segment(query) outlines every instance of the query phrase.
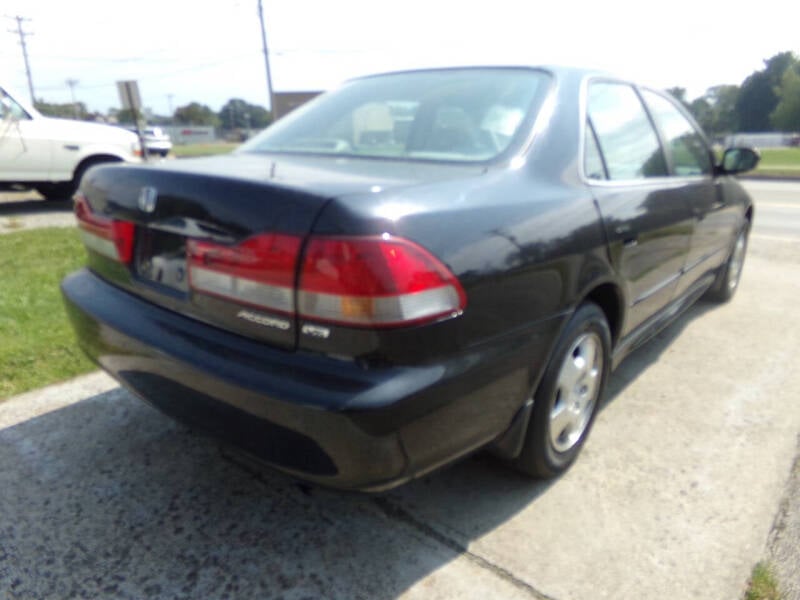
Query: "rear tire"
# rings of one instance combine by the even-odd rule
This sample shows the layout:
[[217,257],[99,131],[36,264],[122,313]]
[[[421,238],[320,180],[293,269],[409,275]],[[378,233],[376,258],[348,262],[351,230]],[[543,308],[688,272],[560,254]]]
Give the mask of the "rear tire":
[[609,375],[611,359],[611,336],[606,317],[600,308],[591,302],[580,306],[571,317],[559,339],[540,383],[533,396],[533,410],[521,453],[513,462],[514,467],[527,475],[539,478],[551,478],[566,471],[578,455],[590,432]]
[[743,266],[747,249],[750,225],[748,221],[740,230],[734,241],[727,260],[720,268],[714,282],[705,295],[706,299],[715,302],[724,303],[731,300],[739,286]]

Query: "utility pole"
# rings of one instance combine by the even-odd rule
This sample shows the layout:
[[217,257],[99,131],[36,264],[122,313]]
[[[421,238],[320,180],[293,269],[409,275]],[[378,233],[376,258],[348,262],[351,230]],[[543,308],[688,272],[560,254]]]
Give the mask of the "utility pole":
[[20,44],[22,49],[28,84],[31,101],[32,104],[35,104],[35,96],[34,91],[25,38],[33,34],[23,31],[23,22],[30,21],[30,19],[24,18],[21,16],[16,16],[14,17],[9,17],[16,20],[17,26],[16,30],[8,30],[9,32],[18,34],[20,40]]
[[258,15],[260,23],[262,43],[265,63],[268,94],[270,105],[270,111],[273,122],[276,118],[275,111],[275,107],[273,90],[270,69],[269,57],[266,34],[263,13],[262,0],[258,0]]
[[79,81],[75,79],[67,79],[66,82],[70,89],[71,97],[75,119],[79,119],[80,117],[79,113],[78,106],[75,99],[74,87],[78,84]]

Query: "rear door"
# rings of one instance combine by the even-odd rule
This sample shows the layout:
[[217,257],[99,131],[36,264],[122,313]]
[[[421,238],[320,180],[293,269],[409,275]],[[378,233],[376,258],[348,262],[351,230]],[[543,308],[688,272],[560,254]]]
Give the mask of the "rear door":
[[627,317],[622,333],[626,335],[645,322],[673,299],[679,279],[689,254],[693,223],[693,215],[679,183],[669,177],[668,165],[659,138],[636,90],[630,84],[601,80],[590,82],[588,93],[584,170],[603,217],[612,263],[626,285]]
[[705,275],[719,266],[724,259],[735,227],[739,221],[739,212],[737,207],[725,205],[724,197],[713,177],[713,169],[711,152],[703,136],[673,100],[660,93],[649,90],[642,90],[642,96],[663,138],[672,177],[676,185],[676,189],[690,206],[694,220],[691,244],[684,271],[676,291],[677,296],[682,294]]

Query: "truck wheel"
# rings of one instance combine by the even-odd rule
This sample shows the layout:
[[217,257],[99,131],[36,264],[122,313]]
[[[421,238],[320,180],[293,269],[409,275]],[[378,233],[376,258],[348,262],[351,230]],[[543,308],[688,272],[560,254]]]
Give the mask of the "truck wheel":
[[57,183],[48,183],[40,184],[35,186],[36,191],[48,201],[62,201],[69,200],[76,189],[72,182],[61,182]]
[[71,200],[72,195],[77,191],[83,176],[88,169],[93,166],[98,164],[112,162],[120,162],[120,159],[110,157],[99,157],[87,159],[78,165],[71,181],[51,183],[44,183],[36,185],[35,188],[47,201],[56,201]]

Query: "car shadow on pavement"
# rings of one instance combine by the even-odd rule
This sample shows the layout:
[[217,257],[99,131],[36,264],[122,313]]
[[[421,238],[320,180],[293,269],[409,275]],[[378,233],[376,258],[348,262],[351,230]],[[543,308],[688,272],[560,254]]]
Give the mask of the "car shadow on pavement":
[[[476,597],[470,579],[439,568],[464,556],[472,558],[469,544],[535,504],[556,482],[536,482],[525,479],[483,453],[383,495],[348,494],[303,486],[266,468],[256,466],[211,439],[187,430],[119,388],[0,430],[0,588],[11,598],[121,597],[132,598],[394,598],[410,590],[412,596],[426,597],[426,591],[414,587],[429,575],[438,578],[455,596]],[[625,362],[612,378],[606,403],[623,401],[624,388],[659,357],[687,324],[711,307],[699,303]],[[481,561],[470,560],[465,568],[477,568]]]
[[72,212],[73,208],[73,200],[69,197],[62,200],[43,200],[33,196],[28,198],[0,201],[0,217],[20,217],[37,214],[48,213]]

